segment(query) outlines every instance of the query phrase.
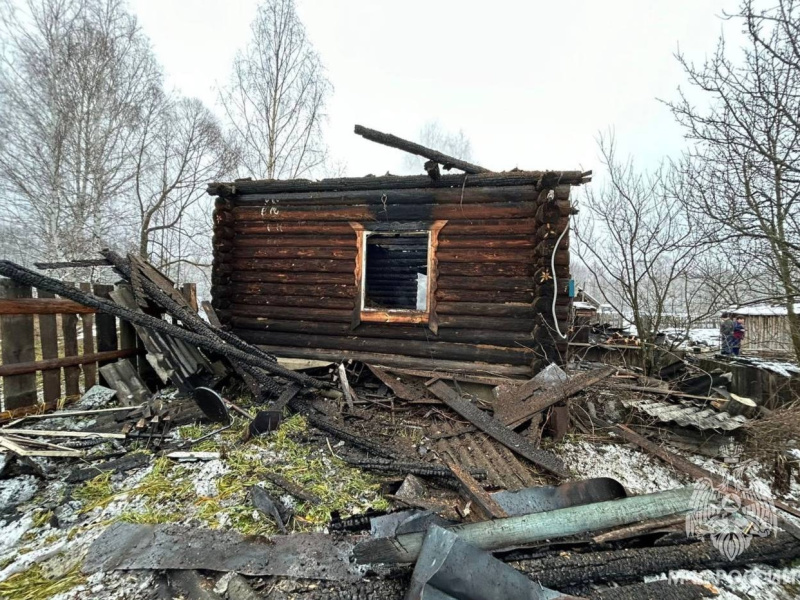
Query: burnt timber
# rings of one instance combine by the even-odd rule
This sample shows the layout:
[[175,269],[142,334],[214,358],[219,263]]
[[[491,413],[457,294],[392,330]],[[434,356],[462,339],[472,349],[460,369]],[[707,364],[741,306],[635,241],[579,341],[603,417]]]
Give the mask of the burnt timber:
[[[214,215],[212,303],[222,323],[238,336],[279,356],[327,359],[336,351],[376,364],[430,369],[453,363],[471,364],[485,372],[530,374],[565,355],[566,344],[557,334],[553,314],[562,333],[568,322],[569,230],[557,244],[573,212],[569,198],[571,186],[589,182],[589,173],[577,171],[514,171],[442,176],[389,176],[305,181],[247,180],[209,184],[208,193],[217,197]],[[420,321],[389,310],[384,320],[362,318],[361,232],[365,229],[383,232],[439,228],[430,249],[427,318]],[[386,270],[402,272],[415,268],[400,261]]]

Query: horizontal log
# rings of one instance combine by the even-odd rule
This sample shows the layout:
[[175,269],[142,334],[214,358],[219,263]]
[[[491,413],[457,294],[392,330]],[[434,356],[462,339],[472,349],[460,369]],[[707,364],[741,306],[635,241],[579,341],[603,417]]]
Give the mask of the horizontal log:
[[355,265],[353,259],[341,260],[306,259],[278,259],[274,260],[264,259],[238,259],[229,263],[231,271],[242,270],[250,270],[280,272],[313,272],[317,273],[340,272],[347,272],[354,273]]
[[532,301],[534,293],[533,291],[523,291],[501,290],[494,291],[480,290],[448,289],[441,289],[437,289],[435,296],[436,299],[444,302],[474,302],[491,303],[495,302],[500,303],[508,302],[521,303],[528,303]]
[[[538,193],[529,186],[505,186],[501,188],[483,186],[465,189],[455,188],[425,188],[374,190],[356,190],[345,192],[328,192],[253,194],[241,194],[235,197],[234,206],[280,207],[284,205],[382,205],[384,202],[394,204],[472,204],[479,203],[535,201]],[[556,192],[559,199],[569,198],[569,186],[559,186]]]
[[447,315],[439,314],[439,308],[437,304],[437,311],[439,327],[444,328],[448,327],[470,329],[479,329],[483,328],[501,331],[519,331],[524,332],[532,330],[533,320],[527,320],[512,318],[482,317],[457,315]]
[[519,332],[499,331],[484,329],[463,329],[439,328],[438,333],[434,334],[424,325],[386,324],[363,322],[352,331],[348,322],[337,323],[293,320],[277,320],[260,318],[233,316],[230,325],[237,330],[265,331],[287,333],[301,333],[340,336],[376,337],[388,339],[425,341],[432,340],[455,343],[484,344],[500,346],[518,347],[517,343],[528,343],[532,340],[529,332]]
[[354,239],[349,247],[342,248],[318,247],[314,246],[302,248],[303,247],[244,247],[234,246],[233,255],[234,260],[255,258],[278,259],[311,259],[320,258],[349,260],[354,261],[356,256],[356,247]]
[[301,180],[262,180],[238,181],[231,183],[215,182],[208,185],[207,193],[214,196],[242,195],[255,193],[312,192],[358,190],[389,190],[423,188],[453,188],[521,186],[578,185],[591,181],[591,171],[510,171],[472,175],[444,175],[435,181],[426,175],[420,176],[399,176],[389,175],[377,177],[371,176],[356,178],[336,178],[317,181]]
[[517,378],[529,378],[532,373],[531,367],[527,365],[522,366],[502,364],[493,364],[480,361],[459,361],[411,357],[392,354],[382,354],[370,352],[318,349],[295,348],[267,345],[258,345],[261,349],[274,355],[287,358],[302,358],[324,360],[339,362],[346,360],[360,361],[379,366],[402,368],[432,370],[454,373],[476,374]]
[[102,361],[110,361],[124,358],[128,358],[143,353],[142,349],[130,349],[110,351],[88,354],[21,363],[4,364],[0,366],[0,376],[8,376],[34,373],[38,371],[42,371],[62,368],[94,363]]
[[259,306],[289,306],[326,309],[352,309],[354,306],[354,298],[311,297],[299,296],[285,296],[233,294],[229,296],[219,295],[214,297],[228,298],[232,304],[250,305],[254,307]]
[[466,248],[457,248],[453,249],[439,249],[436,256],[440,263],[453,262],[465,262],[470,263],[479,262],[500,262],[509,263],[520,262],[528,264],[533,260],[533,252],[529,250],[519,249],[488,249]]
[[517,236],[495,237],[488,235],[476,235],[474,236],[440,236],[438,243],[438,247],[447,249],[454,248],[471,248],[504,249],[513,248],[530,249],[534,248],[535,242],[533,236],[525,235]]
[[334,273],[284,272],[240,271],[233,271],[230,275],[230,281],[235,282],[256,282],[310,285],[327,284],[352,284],[354,281],[354,273]]
[[427,342],[409,341],[399,344],[394,340],[388,340],[381,338],[367,338],[263,332],[236,329],[236,333],[248,342],[259,345],[264,344],[279,346],[336,350],[364,351],[385,354],[395,353],[400,355],[462,361],[471,360],[517,365],[529,364],[535,355],[532,350],[483,345],[458,344],[442,342]]
[[[294,236],[309,235],[355,237],[355,232],[350,223],[331,221],[308,221],[275,223],[269,222],[231,219],[231,225],[215,224],[215,231],[224,237],[227,232],[234,232],[238,237],[254,235],[271,236],[279,235]],[[538,225],[536,219],[518,219],[478,219],[467,221],[449,221],[442,230],[440,236],[479,236],[490,237],[506,235],[535,235]]]
[[60,314],[92,314],[96,312],[95,310],[72,301],[55,298],[21,298],[17,299],[0,299],[0,315],[22,315],[37,314],[41,315]]
[[498,291],[504,290],[513,291],[533,291],[535,287],[533,279],[528,277],[485,277],[479,278],[471,277],[449,276],[440,276],[437,280],[437,289],[444,289],[475,290]]
[[529,201],[525,203],[501,203],[486,205],[442,205],[434,204],[414,205],[392,204],[369,206],[315,206],[270,208],[266,210],[256,207],[236,207],[231,211],[232,219],[268,222],[306,221],[310,220],[325,221],[387,222],[398,221],[461,220],[503,218],[534,218],[537,206]]
[[488,262],[484,263],[478,262],[438,262],[438,272],[440,276],[444,276],[448,275],[470,277],[527,277],[532,276],[536,268],[534,264],[521,262]]
[[350,323],[352,319],[352,307],[348,310],[343,309],[321,308],[289,306],[269,305],[252,305],[237,303],[233,303],[228,311],[220,311],[220,318],[225,322],[227,313],[231,318],[236,317],[278,319],[328,322],[345,323]]
[[319,298],[356,298],[356,288],[352,280],[349,284],[328,284],[310,285],[261,283],[257,282],[249,283],[234,283],[227,287],[227,292],[231,295],[254,295],[284,296],[305,296]]
[[301,235],[292,236],[281,234],[266,234],[240,235],[235,237],[235,244],[236,248],[253,247],[292,247],[307,248],[311,247],[324,248],[337,247],[356,248],[356,237],[351,229],[350,235],[329,236],[315,235],[299,236]]
[[355,231],[349,223],[332,221],[300,221],[280,223],[268,222],[261,220],[239,220],[231,218],[231,226],[215,224],[215,230],[220,228],[231,227],[238,236],[255,234],[262,235],[296,235],[355,236]]
[[523,320],[530,320],[535,317],[536,312],[529,303],[523,304],[503,304],[468,302],[460,302],[456,303],[446,302],[441,302],[437,304],[436,310],[438,315],[460,315],[490,317],[500,317]]

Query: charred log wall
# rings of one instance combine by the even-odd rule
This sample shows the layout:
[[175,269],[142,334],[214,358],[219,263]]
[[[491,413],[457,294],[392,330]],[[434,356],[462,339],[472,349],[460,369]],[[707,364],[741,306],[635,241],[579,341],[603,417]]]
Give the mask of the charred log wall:
[[[214,222],[213,304],[222,319],[237,335],[285,356],[328,358],[342,356],[379,360],[407,366],[424,362],[431,366],[454,367],[457,363],[480,362],[495,365],[493,371],[524,375],[536,370],[542,360],[559,360],[567,346],[554,331],[552,304],[554,291],[551,257],[558,238],[570,222],[569,184],[548,187],[529,185],[333,191],[237,193],[217,198]],[[438,332],[419,324],[361,322],[352,330],[352,316],[359,294],[356,276],[357,236],[353,224],[390,223],[428,223],[447,220],[439,233],[436,253],[435,310]],[[566,288],[569,277],[569,234],[563,237],[554,255],[558,289],[555,313],[562,332],[566,332],[569,303]]]

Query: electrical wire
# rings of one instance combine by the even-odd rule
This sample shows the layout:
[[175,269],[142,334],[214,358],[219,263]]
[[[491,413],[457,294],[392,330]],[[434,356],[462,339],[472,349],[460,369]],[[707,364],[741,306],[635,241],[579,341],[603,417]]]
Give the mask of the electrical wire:
[[553,279],[554,293],[552,304],[552,313],[555,330],[561,339],[567,339],[567,336],[561,332],[556,314],[556,302],[558,294],[558,283],[555,266],[555,256],[561,241],[569,228],[569,220],[564,229],[558,238],[554,247],[551,257],[551,270]]

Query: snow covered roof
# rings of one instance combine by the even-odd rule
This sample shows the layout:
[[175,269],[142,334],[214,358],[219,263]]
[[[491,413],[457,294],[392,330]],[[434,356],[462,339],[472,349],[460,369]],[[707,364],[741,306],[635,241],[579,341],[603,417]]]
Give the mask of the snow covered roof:
[[576,309],[583,310],[596,310],[596,307],[592,304],[588,302],[574,301],[572,306]]
[[[748,316],[784,316],[788,313],[785,305],[756,305],[740,307],[732,307],[722,312],[731,313],[735,315]],[[794,305],[795,312],[800,312],[800,303]]]

